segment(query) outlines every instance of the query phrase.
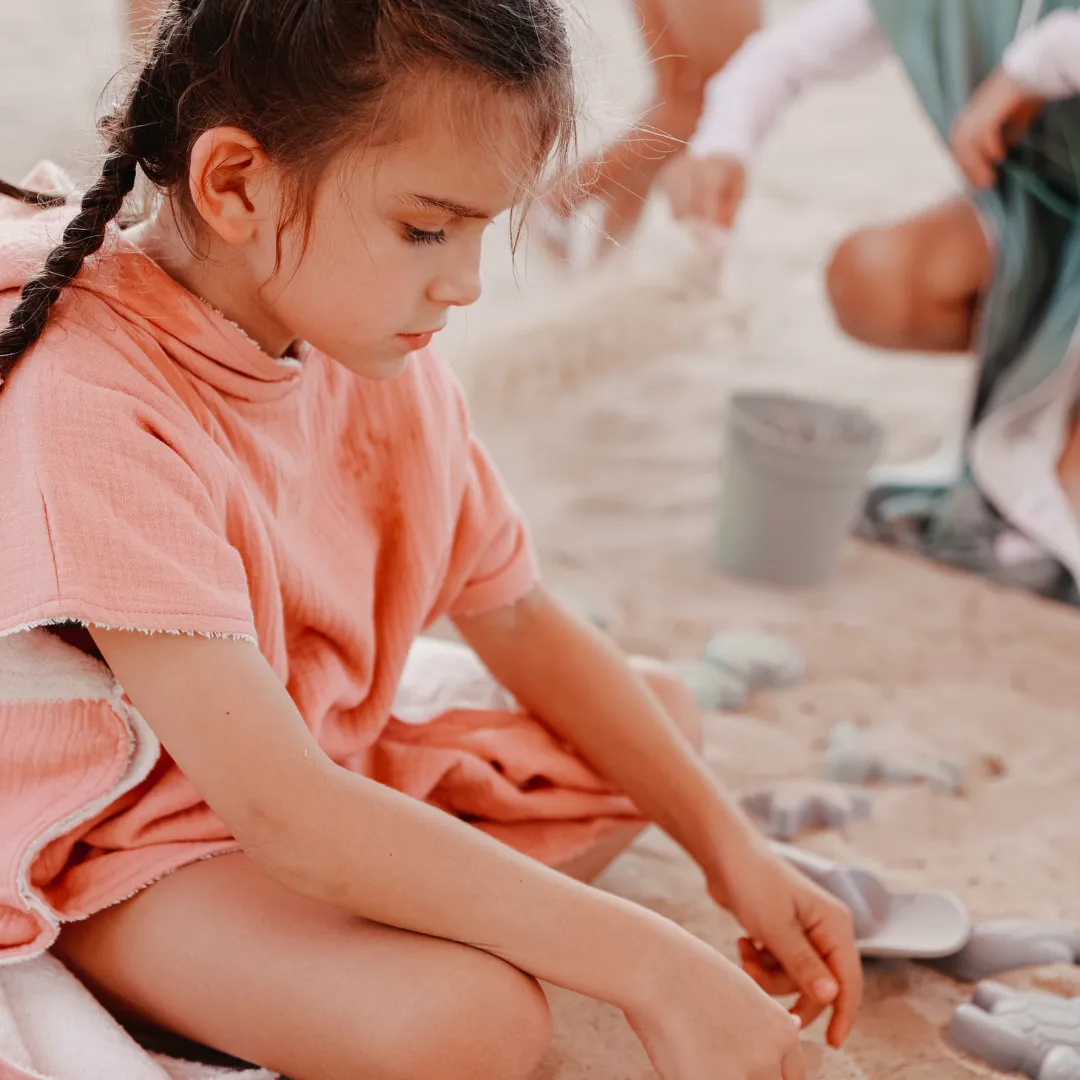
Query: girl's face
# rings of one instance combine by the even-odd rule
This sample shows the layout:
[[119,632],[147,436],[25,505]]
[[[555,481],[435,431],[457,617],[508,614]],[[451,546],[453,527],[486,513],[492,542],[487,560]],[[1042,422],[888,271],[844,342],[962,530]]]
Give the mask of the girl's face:
[[[400,374],[410,353],[423,347],[446,323],[450,309],[474,303],[481,293],[479,274],[482,234],[494,217],[509,208],[527,175],[529,154],[523,136],[513,137],[522,126],[508,115],[504,139],[492,124],[482,124],[485,134],[461,132],[466,124],[426,122],[415,125],[413,133],[391,145],[340,156],[328,167],[315,194],[307,245],[303,245],[302,226],[290,227],[281,237],[281,265],[275,274],[276,237],[262,235],[254,255],[262,263],[260,305],[287,340],[303,339],[358,374],[379,380]],[[494,109],[516,110],[512,103],[495,103]],[[432,106],[429,117],[445,111]]]

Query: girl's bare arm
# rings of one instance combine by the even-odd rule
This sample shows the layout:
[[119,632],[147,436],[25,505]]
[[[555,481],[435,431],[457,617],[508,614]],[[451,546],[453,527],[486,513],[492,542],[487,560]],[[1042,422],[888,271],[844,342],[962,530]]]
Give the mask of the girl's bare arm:
[[693,944],[680,929],[645,910],[575,882],[519,854],[447,814],[332,764],[316,743],[287,692],[256,646],[239,641],[94,629],[93,636],[121,684],[168,751],[255,862],[272,877],[299,892],[332,903],[371,920],[482,948],[539,977],[624,1007],[640,993],[661,953],[678,953],[678,943]]
[[517,603],[494,612],[456,620],[460,631],[502,685],[603,774],[630,795],[645,816],[659,824],[693,856],[706,873],[713,895],[739,918],[753,940],[763,943],[792,979],[789,988],[803,991],[795,1011],[807,1023],[829,1004],[835,1005],[829,1036],[839,1046],[851,1030],[861,994],[861,970],[848,911],[776,858],[723,790],[648,688],[606,637],[574,616],[538,588]]
[[520,855],[443,812],[337,767],[321,751],[278,677],[253,645],[239,641],[94,629],[92,635],[121,684],[175,760],[258,866],[282,884],[376,922],[467,944],[491,953],[534,976],[622,1007],[664,1080],[747,1080],[766,1075],[805,1080],[795,1029],[782,1009],[729,962],[676,925],[637,906],[581,884]]

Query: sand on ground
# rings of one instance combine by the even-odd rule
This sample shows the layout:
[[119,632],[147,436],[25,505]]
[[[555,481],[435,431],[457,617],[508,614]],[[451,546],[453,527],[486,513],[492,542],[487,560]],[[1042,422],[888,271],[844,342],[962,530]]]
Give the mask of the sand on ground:
[[[493,235],[485,258],[488,290],[480,306],[454,322],[442,346],[471,389],[475,418],[530,517],[549,580],[580,593],[614,616],[614,631],[626,648],[670,657],[694,656],[715,630],[761,629],[789,635],[808,653],[809,678],[794,691],[756,696],[744,712],[709,717],[707,758],[723,781],[740,793],[817,774],[829,728],[844,720],[898,729],[968,769],[966,790],[955,798],[920,788],[876,790],[872,821],[806,840],[816,850],[881,870],[896,884],[953,888],[979,919],[1025,914],[1080,923],[1080,866],[1076,841],[1080,811],[1080,620],[1074,612],[875,548],[851,543],[828,591],[795,595],[734,582],[712,573],[709,561],[726,399],[737,386],[786,387],[865,405],[888,426],[888,456],[898,460],[928,451],[962,416],[971,369],[967,360],[886,355],[852,345],[833,327],[824,302],[821,273],[833,245],[853,227],[910,213],[959,190],[955,174],[894,65],[854,82],[819,90],[789,113],[754,171],[752,194],[721,275],[655,208],[636,245],[592,277],[566,282],[528,245],[512,269],[504,235]],[[17,176],[45,154],[83,168],[93,147],[85,136],[97,93],[120,55],[116,0],[40,0],[0,7],[0,175]],[[898,962],[869,966],[866,1001],[858,1027],[842,1053],[822,1048],[820,1025],[807,1035],[811,1075],[824,1080],[954,1080],[987,1070],[952,1053],[941,1037],[951,1011],[971,990],[923,967]],[[624,0],[587,0],[577,17],[593,138],[617,128],[642,102],[648,83]],[[736,924],[707,900],[693,865],[662,836],[649,834],[604,876],[602,885],[676,919],[731,955]],[[559,1033],[551,1074],[563,1080],[646,1080],[652,1072],[621,1017],[604,1005],[553,991]],[[1080,994],[1080,968],[1031,969],[1005,978],[1013,984]],[[793,4],[783,0],[770,13],[781,18]]]

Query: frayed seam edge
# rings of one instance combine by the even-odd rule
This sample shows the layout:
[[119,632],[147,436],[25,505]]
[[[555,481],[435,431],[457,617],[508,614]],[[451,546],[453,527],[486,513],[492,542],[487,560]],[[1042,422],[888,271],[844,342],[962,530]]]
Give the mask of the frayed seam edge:
[[171,628],[148,628],[133,626],[123,626],[113,625],[94,620],[70,618],[44,618],[5,629],[0,631],[0,639],[40,628],[73,624],[87,628],[94,627],[105,630],[127,632],[137,632],[149,636],[157,634],[243,641],[257,645],[257,638],[248,634],[221,632],[183,630]]

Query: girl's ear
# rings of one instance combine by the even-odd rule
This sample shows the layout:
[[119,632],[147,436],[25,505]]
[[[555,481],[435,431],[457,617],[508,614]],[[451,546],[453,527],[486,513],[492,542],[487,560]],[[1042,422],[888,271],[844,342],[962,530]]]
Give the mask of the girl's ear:
[[252,239],[260,223],[270,217],[267,195],[273,188],[269,158],[257,140],[242,130],[234,127],[216,127],[203,132],[194,143],[190,156],[188,176],[189,191],[195,207],[206,224],[223,240],[232,244],[244,244]]

